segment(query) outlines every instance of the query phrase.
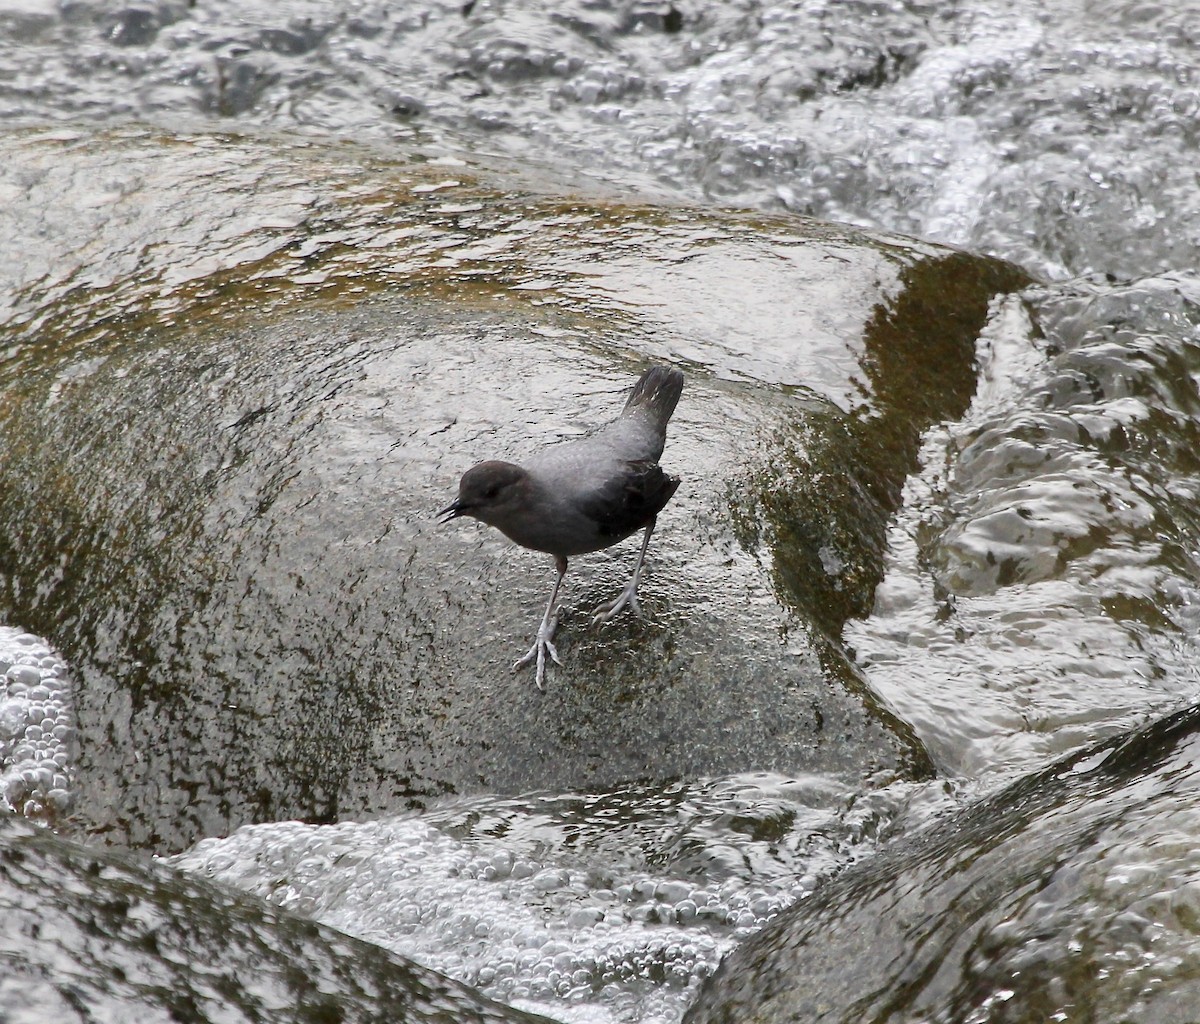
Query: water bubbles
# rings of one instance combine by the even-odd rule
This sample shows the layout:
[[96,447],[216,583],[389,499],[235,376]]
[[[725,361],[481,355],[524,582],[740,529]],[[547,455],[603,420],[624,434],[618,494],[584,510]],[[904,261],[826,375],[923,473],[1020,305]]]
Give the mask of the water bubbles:
[[530,880],[531,886],[539,892],[549,893],[565,888],[569,885],[570,875],[564,871],[556,869],[546,869],[535,874]]
[[[205,840],[173,863],[239,887],[483,988],[489,995],[564,1019],[564,1006],[586,1007],[588,1021],[677,1020],[695,988],[727,951],[796,899],[869,839],[862,814],[893,817],[917,790],[881,791],[868,811],[846,807],[844,788],[829,780],[758,775],[711,781],[680,798],[636,790],[626,794],[568,795],[523,801],[485,798],[448,804],[417,817],[316,827],[293,822],[245,827],[226,839]],[[716,860],[701,855],[704,847],[732,852]],[[658,799],[670,820],[648,811]],[[769,819],[770,829],[750,824]]]
[[14,628],[0,626],[0,745],[0,803],[36,820],[50,820],[69,811],[71,803],[70,776],[74,761],[75,727],[72,695],[65,663],[39,638]]
[[26,701],[18,699],[22,694],[10,690],[12,697],[8,700],[0,704],[0,743],[11,742],[23,733],[28,721],[28,705]]

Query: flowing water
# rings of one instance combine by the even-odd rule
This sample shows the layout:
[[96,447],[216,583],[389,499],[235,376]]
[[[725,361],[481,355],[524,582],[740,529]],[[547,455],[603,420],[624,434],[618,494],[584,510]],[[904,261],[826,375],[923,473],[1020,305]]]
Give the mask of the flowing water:
[[[981,385],[965,418],[930,429],[889,536],[888,570],[871,613],[844,634],[873,690],[918,732],[944,779],[934,784],[897,783],[863,796],[836,779],[736,776],[651,792],[481,799],[389,821],[331,826],[261,825],[201,845],[178,860],[559,1019],[676,1021],[702,975],[764,920],[870,849],[881,835],[907,831],[960,799],[1194,700],[1200,615],[1200,173],[1200,5],[1189,3],[822,2],[691,6],[587,3],[64,3],[0,0],[0,115],[12,126],[140,121],[241,131],[269,128],[387,145],[403,139],[445,159],[477,150],[551,168],[561,180],[667,199],[782,209],[920,236],[1013,260],[1040,282],[996,305],[978,344]],[[1,797],[35,815],[67,803],[67,751],[28,738],[70,740],[70,698],[55,687],[68,673],[53,653],[18,629],[0,637],[9,690],[0,710]],[[5,258],[15,288],[71,280],[44,236],[14,251],[11,235]],[[38,185],[0,178],[1,196]]]

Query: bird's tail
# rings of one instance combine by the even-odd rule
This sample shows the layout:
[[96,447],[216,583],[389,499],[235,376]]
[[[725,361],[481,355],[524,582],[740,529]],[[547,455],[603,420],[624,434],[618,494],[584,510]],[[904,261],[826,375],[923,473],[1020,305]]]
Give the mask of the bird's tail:
[[645,411],[650,413],[660,429],[665,431],[667,423],[674,412],[681,395],[685,376],[677,369],[656,365],[649,368],[636,383],[623,410],[623,416],[635,411]]

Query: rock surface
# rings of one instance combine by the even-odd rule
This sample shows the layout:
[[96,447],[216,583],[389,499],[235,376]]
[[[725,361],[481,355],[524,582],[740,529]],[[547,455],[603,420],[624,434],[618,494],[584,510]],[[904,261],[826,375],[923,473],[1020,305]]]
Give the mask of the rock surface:
[[[448,793],[580,789],[750,770],[825,771],[865,782],[927,772],[924,754],[907,729],[863,691],[838,644],[841,621],[866,610],[881,570],[885,525],[926,423],[960,413],[974,386],[974,341],[994,293],[1020,284],[1012,268],[945,250],[794,219],[574,200],[489,185],[486,169],[380,161],[368,152],[284,146],[267,159],[233,141],[112,136],[105,144],[128,155],[123,196],[90,224],[95,288],[44,281],[19,293],[0,406],[0,612],[57,643],[76,673],[82,753],[78,823],[117,842],[169,851],[253,820],[332,820],[416,806]],[[565,663],[542,693],[508,667],[526,648],[552,579],[548,565],[481,527],[435,523],[464,469],[486,457],[510,458],[611,418],[642,365],[667,358],[689,375],[662,463],[685,482],[659,523],[643,594],[647,616],[589,630],[587,611],[619,589],[636,550],[633,542],[572,564],[558,637]],[[11,145],[15,156],[77,181],[94,168],[95,147],[39,138]],[[222,172],[235,165],[258,189],[242,236],[218,214],[244,201]],[[147,276],[115,271],[127,246],[146,253]],[[172,245],[213,252],[182,275]],[[307,216],[294,188],[306,166]]]
[[1126,737],[1078,753],[881,852],[786,911],[728,957],[685,1019],[691,1024],[765,1024],[919,1020],[1021,1022],[1056,1020],[1179,1022],[1192,1020],[1200,988],[1195,977],[1198,857],[1191,840],[1200,822],[1189,796],[1195,791],[1200,757],[1200,708],[1186,709]]
[[12,817],[0,817],[0,950],[5,964],[0,979],[0,1017],[8,1022],[54,1019],[62,1024],[104,1021],[171,1022],[360,1022],[403,1021],[407,1024],[535,1024],[546,1019],[493,1003],[461,985],[374,946],[159,865],[142,865],[111,852],[85,849]]

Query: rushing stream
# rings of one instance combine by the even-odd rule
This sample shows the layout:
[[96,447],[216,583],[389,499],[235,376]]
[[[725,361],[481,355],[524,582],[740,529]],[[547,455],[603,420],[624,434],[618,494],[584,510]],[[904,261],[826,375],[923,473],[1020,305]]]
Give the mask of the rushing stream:
[[[393,818],[320,824],[266,822],[202,841],[172,861],[395,951],[512,1004],[570,1022],[678,1022],[725,954],[828,879],[970,799],[1195,702],[1200,630],[1200,3],[1040,2],[562,3],[91,2],[87,0],[0,0],[0,116],[9,131],[57,133],[73,142],[99,128],[268,134],[426,153],[437,173],[424,188],[452,193],[462,158],[514,163],[560,185],[632,200],[793,213],[944,243],[1016,263],[1035,283],[994,302],[976,344],[980,382],[965,416],[928,428],[887,533],[886,571],[870,614],[853,617],[841,635],[873,697],[913,730],[938,778],[877,777],[866,791],[847,776],[760,771],[604,792],[454,797]],[[147,224],[143,248],[108,252],[93,234],[109,209],[138,220],[97,161],[94,190],[60,216],[56,191],[87,186],[47,165],[0,172],[0,355],[28,342],[75,292],[136,291],[149,272],[199,280],[251,256],[207,260],[224,239],[220,215],[181,197],[177,240],[164,244]],[[67,812],[75,734],[68,666],[21,621],[0,627],[0,803],[39,820]],[[237,217],[285,232],[311,213],[303,179],[278,173],[264,162],[211,169],[229,193],[275,197],[244,204]],[[1176,958],[1200,957],[1195,921],[1180,913],[1172,946]],[[699,342],[687,353],[695,366],[721,368],[721,353]],[[977,1020],[1001,1019],[993,993]],[[194,181],[159,182],[184,197]],[[1154,850],[1137,870],[1155,873]]]

